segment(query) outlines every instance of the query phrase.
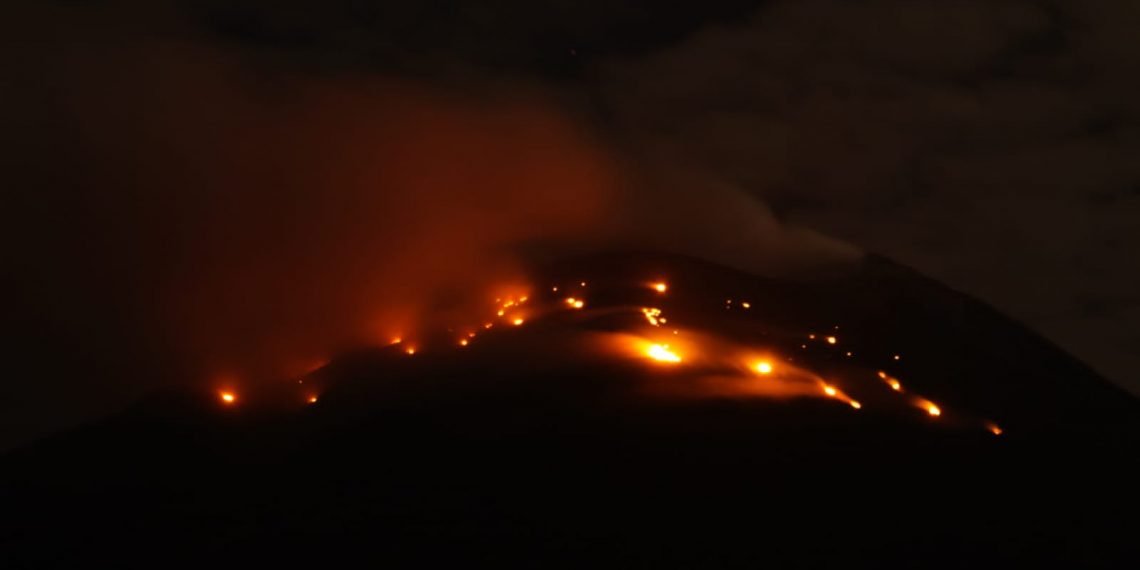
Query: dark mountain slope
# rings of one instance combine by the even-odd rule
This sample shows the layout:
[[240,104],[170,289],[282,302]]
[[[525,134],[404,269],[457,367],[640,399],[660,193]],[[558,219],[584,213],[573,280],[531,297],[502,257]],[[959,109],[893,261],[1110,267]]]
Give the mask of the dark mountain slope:
[[[413,357],[400,345],[349,352],[302,379],[222,406],[214,393],[194,390],[157,394],[125,413],[4,456],[0,549],[5,568],[80,564],[199,565],[415,565],[466,564],[546,566],[831,566],[858,567],[1123,566],[1136,557],[1138,404],[1073,359],[993,310],[883,259],[870,258],[855,275],[810,284],[764,279],[691,259],[623,253],[564,261],[537,270],[523,325],[511,326],[509,313],[462,348],[453,342],[460,329],[423,341]],[[626,334],[670,335],[675,325],[680,363],[655,362],[624,351]],[[775,371],[750,378],[728,362],[739,346],[758,347]],[[284,405],[298,389],[321,392],[315,405]],[[669,322],[651,329],[641,307],[658,307]],[[565,306],[569,294],[587,301],[580,311]],[[902,381],[901,393],[885,384],[879,372]],[[665,295],[646,286],[658,278],[669,283]],[[931,415],[919,400],[938,403],[939,415]],[[829,398],[821,385],[840,390]]]

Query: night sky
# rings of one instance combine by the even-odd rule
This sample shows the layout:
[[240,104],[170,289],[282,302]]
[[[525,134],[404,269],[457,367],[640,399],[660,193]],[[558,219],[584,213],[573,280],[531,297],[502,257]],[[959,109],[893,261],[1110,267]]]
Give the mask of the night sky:
[[[308,342],[279,331],[344,330],[326,315],[349,312],[363,296],[350,280],[391,296],[411,295],[368,268],[379,260],[437,288],[452,287],[463,271],[423,263],[418,253],[438,249],[440,236],[478,236],[459,257],[486,265],[511,264],[491,252],[534,242],[649,245],[699,255],[767,274],[801,273],[852,262],[858,251],[879,252],[1019,318],[1124,388],[1140,395],[1140,270],[1130,249],[1140,241],[1140,6],[1130,1],[705,1],[682,7],[650,2],[533,2],[187,1],[166,2],[19,2],[0,10],[4,39],[0,121],[6,133],[3,159],[5,283],[19,340],[10,346],[9,396],[0,400],[0,447],[113,408],[165,377],[195,377],[220,348],[267,352]],[[243,294],[273,282],[274,294],[251,304]],[[224,312],[230,333],[210,329]],[[413,253],[390,255],[394,242]],[[508,206],[483,212],[485,200]]]

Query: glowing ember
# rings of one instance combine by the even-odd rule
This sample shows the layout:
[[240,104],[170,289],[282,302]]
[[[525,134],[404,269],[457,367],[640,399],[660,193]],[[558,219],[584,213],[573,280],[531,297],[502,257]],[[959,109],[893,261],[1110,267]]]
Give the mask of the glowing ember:
[[897,354],[893,356],[893,360],[898,361],[901,359],[901,356]]
[[468,339],[462,339],[459,341],[459,345],[464,347],[468,345],[469,343]]
[[657,308],[642,308],[641,311],[649,323],[653,326],[658,326],[666,320],[660,318],[661,310]]
[[672,363],[678,363],[682,360],[680,356],[669,349],[668,345],[656,344],[652,344],[647,350],[647,355],[651,358],[657,361]]
[[835,345],[838,341],[837,337],[833,336],[828,336],[827,338],[826,336],[826,341],[828,344]]
[[656,292],[664,294],[667,290],[667,284],[663,282],[652,283],[652,287]]
[[1004,432],[999,426],[991,422],[987,422],[987,428],[994,436],[1000,435]]
[[931,402],[927,402],[923,405],[928,414],[933,417],[937,417],[941,415],[941,410],[938,406]]
[[763,375],[767,375],[772,373],[773,367],[771,363],[766,361],[761,361],[754,366],[757,372]]
[[884,381],[891,389],[897,392],[902,392],[902,387],[900,381],[890,376],[884,371],[878,371],[878,377]]
[[402,343],[403,339],[400,337],[393,337],[390,341],[390,345],[394,345]]
[[505,310],[500,309],[500,310],[497,311],[497,316],[499,316],[501,317],[505,315]]
[[219,396],[222,402],[227,405],[233,405],[236,401],[236,395],[232,392],[227,391],[219,392]]
[[318,399],[319,398],[315,395],[311,395],[307,400],[309,404],[312,404],[317,403]]
[[587,285],[588,284],[584,281],[580,282],[580,284],[581,287],[586,287]]
[[565,300],[565,302],[567,305],[575,309],[580,309],[584,307],[584,301],[573,297],[570,297]]
[[410,346],[405,349],[405,353],[409,355],[415,355],[417,351],[416,347],[412,346]]
[[469,332],[467,336],[469,337],[467,338],[473,338],[477,335],[476,334],[475,332]]
[[493,324],[494,323],[488,322],[486,323],[484,323],[483,327],[484,329],[488,329],[492,328]]
[[750,309],[751,305],[749,302],[742,302],[741,305],[744,309]]
[[830,397],[835,397],[838,393],[837,389],[829,385],[824,385],[823,390],[826,395]]
[[522,325],[525,322],[523,318],[519,317],[516,317],[511,321],[513,325],[518,326]]
[[862,406],[858,401],[852,400],[848,404],[853,408],[857,410],[862,408]]
[[552,292],[556,292],[558,291],[558,287],[556,286],[555,286],[551,288]]

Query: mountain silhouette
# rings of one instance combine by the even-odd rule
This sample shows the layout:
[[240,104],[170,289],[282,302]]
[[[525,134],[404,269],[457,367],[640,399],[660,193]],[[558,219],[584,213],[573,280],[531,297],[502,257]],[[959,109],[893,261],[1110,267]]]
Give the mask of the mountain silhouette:
[[0,560],[5,568],[88,565],[196,566],[277,565],[496,566],[801,567],[1124,566],[1137,552],[1140,404],[1080,362],[984,304],[881,257],[870,256],[850,274],[806,281],[766,278],[691,258],[652,253],[617,253],[559,260],[534,267],[527,297],[496,301],[505,314],[417,339],[413,355],[408,341],[347,351],[304,376],[220,400],[215,390],[192,387],[157,392],[124,412],[18,449],[1,458]]

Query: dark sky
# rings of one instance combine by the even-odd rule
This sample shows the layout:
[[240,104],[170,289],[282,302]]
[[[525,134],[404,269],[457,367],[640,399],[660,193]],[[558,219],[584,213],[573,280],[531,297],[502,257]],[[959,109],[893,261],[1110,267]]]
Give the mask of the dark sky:
[[[20,2],[3,9],[6,77],[0,115],[6,127],[12,205],[6,207],[5,242],[27,342],[13,347],[36,361],[14,368],[15,397],[0,403],[9,433],[33,433],[137,394],[138,380],[114,382],[125,366],[160,371],[184,357],[185,336],[168,337],[151,309],[159,296],[206,292],[236,298],[225,279],[206,280],[178,289],[161,284],[229,269],[198,269],[262,257],[268,235],[289,235],[276,249],[320,250],[321,245],[368,242],[375,227],[389,241],[437,234],[436,219],[464,219],[475,195],[519,205],[491,218],[504,225],[524,219],[527,227],[480,240],[470,259],[509,244],[577,232],[609,237],[615,217],[644,233],[672,220],[676,237],[636,241],[705,252],[760,269],[790,260],[847,258],[852,247],[884,254],[993,304],[1036,329],[1134,393],[1140,393],[1140,268],[1129,251],[1140,242],[1140,50],[1140,4],[1128,1],[800,1],[607,2],[441,1],[432,2],[171,0],[166,2]],[[470,188],[412,203],[410,219],[339,217],[337,213],[392,209],[370,193],[371,175],[396,188],[409,182],[402,162],[361,151],[421,135],[424,122],[435,126],[418,171],[445,172],[452,158],[491,166],[453,172],[439,181]],[[354,258],[266,258],[266,275],[367,276],[370,245]],[[566,185],[536,183],[536,172],[502,174],[492,166],[520,156],[556,173]],[[329,280],[290,286],[248,312],[246,325],[282,299],[296,302],[303,287],[326,287]],[[289,325],[301,327],[322,311],[343,310],[356,291],[345,291],[339,304],[314,304],[295,311]],[[293,209],[267,220],[249,213],[270,194],[279,203],[283,194]],[[578,213],[561,225],[541,220],[548,202],[579,194],[561,208]],[[82,356],[46,365],[41,336]],[[617,194],[633,171],[643,193]],[[447,281],[438,268],[415,266],[427,280]],[[80,370],[85,381],[55,381],[35,376],[73,377]],[[473,156],[465,150],[474,139],[487,147]],[[613,205],[658,200],[651,208]]]

